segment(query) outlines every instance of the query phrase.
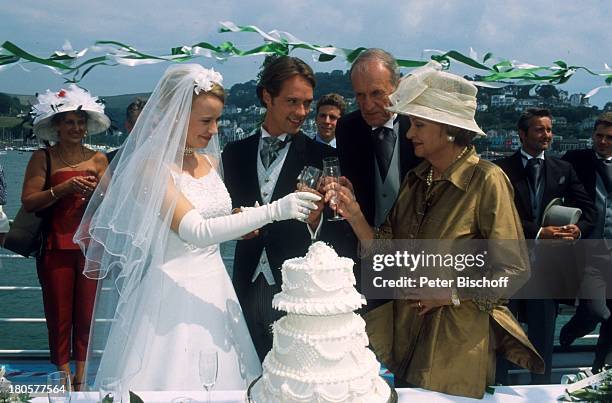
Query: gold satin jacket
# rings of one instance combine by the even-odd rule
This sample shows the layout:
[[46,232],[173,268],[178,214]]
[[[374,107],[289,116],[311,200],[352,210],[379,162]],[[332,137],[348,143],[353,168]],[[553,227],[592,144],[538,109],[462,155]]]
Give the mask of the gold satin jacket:
[[[378,357],[395,375],[418,387],[455,395],[482,398],[487,384],[493,384],[495,371],[495,354],[498,350],[510,361],[533,372],[542,373],[544,369],[543,361],[512,314],[505,306],[490,300],[463,300],[459,306],[445,305],[420,316],[417,310],[409,306],[410,301],[396,299],[369,312],[366,316],[367,330],[371,344]],[[430,164],[425,160],[406,176],[395,205],[379,233],[381,238],[407,239],[523,239],[522,226],[513,202],[513,189],[507,177],[499,167],[478,157],[473,147],[466,155],[451,165],[441,178],[428,187],[425,180]],[[528,263],[517,255],[512,255],[504,269],[508,275],[517,275],[529,268]],[[500,253],[500,259],[504,259],[505,253]]]

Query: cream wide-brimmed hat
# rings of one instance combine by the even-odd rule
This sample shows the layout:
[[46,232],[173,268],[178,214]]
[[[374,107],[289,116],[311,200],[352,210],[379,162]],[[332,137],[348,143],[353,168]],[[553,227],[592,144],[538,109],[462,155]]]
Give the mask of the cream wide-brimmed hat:
[[110,127],[110,120],[104,113],[104,105],[99,101],[97,97],[93,97],[90,93],[74,84],[70,84],[68,89],[62,89],[56,93],[49,90],[42,94],[37,95],[37,103],[32,108],[31,114],[34,116],[34,133],[40,140],[44,140],[56,142],[58,139],[57,128],[53,125],[52,120],[53,116],[59,113],[81,110],[87,113],[88,117],[87,122],[87,128],[88,134],[94,134],[102,132],[106,130]]
[[420,68],[416,69],[409,75],[402,78],[395,92],[390,95],[392,106],[386,108],[391,112],[403,115],[408,115],[425,119],[472,131],[485,137],[485,134],[477,124],[474,119],[477,104],[476,100],[477,88],[467,80],[459,76],[442,71],[439,63],[433,61]]

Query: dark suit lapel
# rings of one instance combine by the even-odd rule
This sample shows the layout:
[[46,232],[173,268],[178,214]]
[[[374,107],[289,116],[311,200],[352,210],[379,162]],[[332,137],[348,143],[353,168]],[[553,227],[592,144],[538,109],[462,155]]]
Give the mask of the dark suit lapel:
[[261,136],[261,131],[257,129],[256,133],[249,137],[247,142],[245,143],[244,154],[241,156],[244,162],[244,166],[250,168],[242,170],[244,177],[243,185],[245,188],[244,194],[256,195],[258,204],[262,205],[263,203],[261,196],[257,164],[259,148],[259,140]]
[[583,184],[589,193],[593,195],[593,199],[595,197],[596,191],[597,176],[596,171],[596,164],[598,163],[596,153],[594,150],[590,150],[588,157],[588,161],[586,165],[588,166],[588,182],[586,179],[584,184]]
[[305,165],[306,145],[305,135],[300,130],[293,138],[289,145],[289,149],[282,168],[276,183],[271,200],[274,201],[296,190],[297,181],[297,177]]
[[[545,172],[545,184],[544,191],[542,197],[542,209],[544,209],[553,198],[555,194],[558,194],[558,190],[560,183],[562,179],[562,174],[559,170],[557,164],[550,158],[546,157],[544,162]],[[569,178],[565,178],[566,180]]]
[[531,201],[531,193],[527,179],[525,168],[523,165],[522,158],[519,150],[511,158],[510,165],[515,187],[516,197],[520,202],[524,212],[528,214],[530,218],[532,216]]
[[398,141],[400,152],[399,156],[400,160],[400,183],[401,183],[405,175],[410,168],[414,159],[414,151],[410,146],[409,141],[406,137],[407,132],[410,127],[410,122],[408,116],[399,116],[399,126],[398,130],[399,142]]

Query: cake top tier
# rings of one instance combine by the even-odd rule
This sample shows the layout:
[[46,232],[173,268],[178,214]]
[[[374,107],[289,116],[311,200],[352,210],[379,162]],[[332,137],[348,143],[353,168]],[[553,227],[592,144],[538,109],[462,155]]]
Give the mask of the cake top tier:
[[353,273],[354,262],[350,258],[341,257],[329,246],[322,242],[317,242],[311,245],[305,257],[288,259],[282,265],[282,291],[273,298],[273,306],[278,309],[293,313],[309,315],[326,315],[344,313],[355,310],[365,303],[364,298],[354,289],[355,277]]

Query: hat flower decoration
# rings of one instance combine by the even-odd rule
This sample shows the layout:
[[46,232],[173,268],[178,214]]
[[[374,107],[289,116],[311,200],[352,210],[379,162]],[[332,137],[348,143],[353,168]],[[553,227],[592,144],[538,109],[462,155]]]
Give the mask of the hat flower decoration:
[[40,140],[44,140],[58,142],[57,130],[52,121],[53,117],[59,113],[75,111],[82,111],[87,113],[87,130],[89,134],[94,134],[102,132],[106,130],[110,127],[110,120],[104,113],[105,106],[98,98],[93,96],[87,91],[74,84],[70,84],[67,89],[62,89],[56,93],[49,90],[42,94],[37,94],[37,102],[32,108],[31,113],[34,118],[34,133]]

